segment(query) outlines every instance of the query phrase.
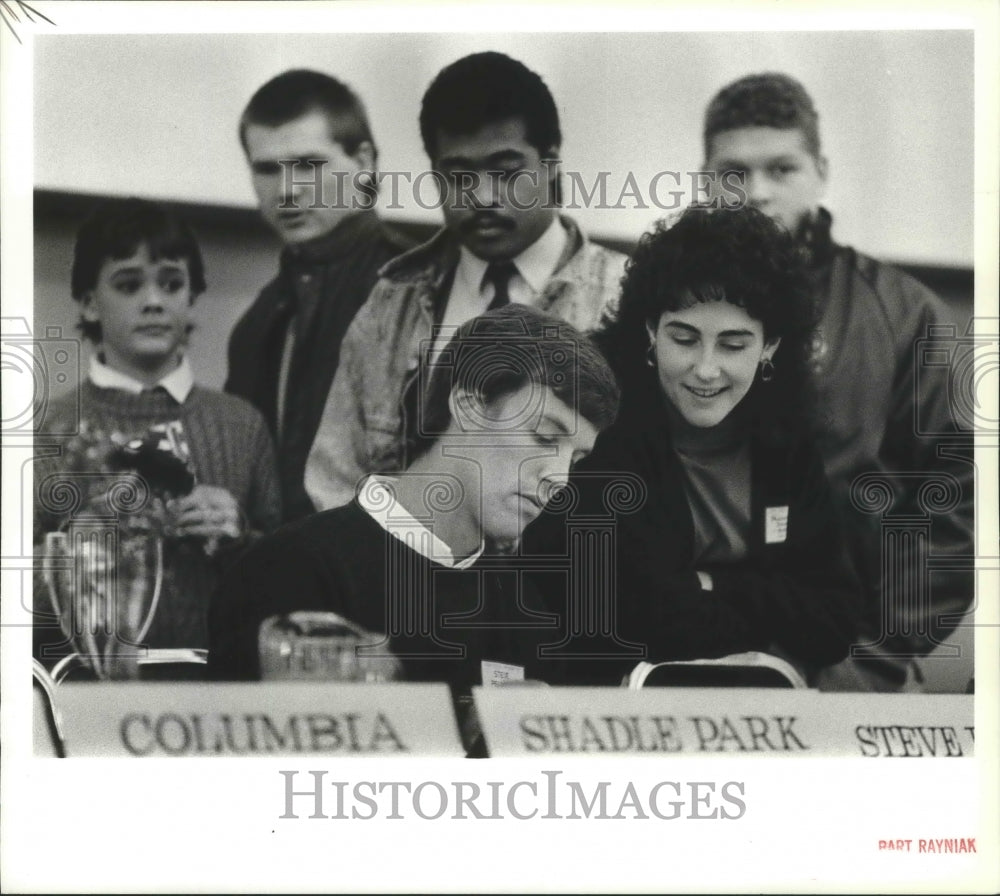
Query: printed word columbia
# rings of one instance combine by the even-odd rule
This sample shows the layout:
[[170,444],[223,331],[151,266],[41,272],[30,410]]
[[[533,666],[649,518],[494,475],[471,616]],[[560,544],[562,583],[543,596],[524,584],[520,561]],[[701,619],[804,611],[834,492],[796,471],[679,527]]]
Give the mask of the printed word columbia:
[[288,752],[335,752],[369,754],[406,753],[409,748],[384,714],[379,712],[368,715],[349,713],[337,715],[317,713],[285,716],[277,720],[264,713],[228,714],[168,713],[154,715],[134,712],[123,717],[119,730],[120,738],[127,751],[136,756],[167,755],[173,756],[188,755],[249,754]]

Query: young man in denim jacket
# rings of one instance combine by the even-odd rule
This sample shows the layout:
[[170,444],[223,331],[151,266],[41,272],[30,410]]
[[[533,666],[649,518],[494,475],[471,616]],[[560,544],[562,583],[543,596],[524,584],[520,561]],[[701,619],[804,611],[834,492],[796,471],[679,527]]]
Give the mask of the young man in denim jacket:
[[306,489],[318,510],[341,506],[354,498],[358,483],[366,474],[404,469],[425,440],[415,415],[429,353],[442,349],[458,326],[480,313],[512,302],[533,306],[585,330],[595,327],[606,307],[616,299],[626,257],[590,243],[570,218],[559,214],[559,154],[561,135],[555,102],[541,78],[514,59],[492,52],[467,56],[441,71],[424,96],[420,120],[422,137],[441,196],[445,225],[431,240],[385,265],[370,297],[355,318],[343,342],[340,363],[306,467]]

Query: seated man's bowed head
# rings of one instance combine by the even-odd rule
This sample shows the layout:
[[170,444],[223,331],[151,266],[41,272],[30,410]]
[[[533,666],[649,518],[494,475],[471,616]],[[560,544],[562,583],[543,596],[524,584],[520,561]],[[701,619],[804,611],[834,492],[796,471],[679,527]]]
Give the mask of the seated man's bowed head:
[[[854,630],[858,586],[844,557],[842,534],[820,458],[812,438],[814,403],[808,362],[814,315],[802,262],[791,237],[757,209],[717,210],[693,207],[643,237],[626,271],[618,320],[595,338],[607,351],[622,387],[621,413],[568,482],[574,497],[569,513],[545,513],[525,535],[525,550],[559,555],[565,552],[575,519],[606,520],[614,565],[591,613],[564,611],[568,618],[605,620],[601,630],[569,632],[579,638],[579,657],[571,663],[571,681],[615,684],[628,669],[624,647],[639,647],[650,662],[712,658],[745,651],[769,651],[795,661],[807,674],[846,655]],[[616,506],[616,482],[632,492],[630,507]],[[581,600],[578,592],[562,594],[562,602]]]
[[558,640],[552,618],[519,569],[513,549],[524,529],[566,482],[571,467],[589,453],[597,437],[616,417],[619,393],[614,374],[595,345],[564,320],[515,303],[464,322],[431,366],[420,416],[421,450],[405,472],[369,475],[351,503],[288,525],[257,544],[227,576],[213,605],[209,665],[214,678],[255,679],[270,672],[261,659],[261,625],[270,619],[305,611],[334,614],[370,635],[360,653],[397,659],[396,679],[447,682],[459,696],[483,681],[484,664],[501,664],[512,679],[554,680],[559,676],[552,661],[541,658],[540,645]]
[[[101,677],[116,677],[112,654],[127,641],[139,647],[207,649],[207,605],[223,568],[257,534],[274,529],[280,520],[280,503],[272,445],[263,419],[245,400],[198,386],[186,354],[192,326],[192,305],[206,287],[202,256],[192,232],[171,211],[147,200],[112,200],[96,209],[77,234],[72,271],[72,295],[81,307],[80,329],[93,346],[88,376],[76,392],[50,400],[36,446],[35,534],[38,545],[80,552],[85,575],[74,583],[52,574],[36,592],[36,653],[47,665],[74,652],[93,658],[85,662]],[[139,546],[157,544],[154,555]]]

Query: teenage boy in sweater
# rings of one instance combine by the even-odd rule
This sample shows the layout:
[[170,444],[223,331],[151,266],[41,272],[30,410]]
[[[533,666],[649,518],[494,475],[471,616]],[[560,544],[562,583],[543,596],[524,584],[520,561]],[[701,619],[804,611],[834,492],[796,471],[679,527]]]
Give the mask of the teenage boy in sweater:
[[[172,452],[163,451],[159,459],[185,463],[192,478],[184,489],[172,484],[173,494],[162,509],[152,500],[162,484],[150,475],[145,506],[121,518],[126,527],[143,514],[164,511],[164,586],[145,643],[156,648],[207,648],[207,606],[222,566],[253,534],[272,530],[280,523],[280,501],[272,444],[261,415],[243,399],[197,386],[185,352],[192,325],[191,306],[206,285],[200,247],[188,227],[168,210],[144,199],[110,200],[97,209],[78,231],[72,271],[72,296],[81,305],[81,331],[93,344],[89,373],[78,391],[49,402],[43,430],[37,437],[35,528],[37,541],[69,523],[75,514],[109,506],[105,498],[115,482],[113,457],[135,440],[172,445]],[[67,649],[55,618],[37,615],[38,640],[50,645]],[[68,508],[62,499],[78,490],[89,491],[89,506]],[[36,589],[36,612],[47,612],[45,589]]]
[[542,657],[538,647],[560,641],[555,618],[544,614],[544,604],[509,550],[567,477],[570,467],[590,451],[598,433],[613,421],[618,408],[618,388],[610,368],[594,345],[566,322],[523,305],[513,304],[463,323],[431,369],[420,421],[431,441],[404,473],[368,475],[352,502],[294,523],[257,543],[227,575],[211,613],[209,671],[219,679],[255,679],[262,673],[257,644],[261,624],[270,617],[302,610],[333,612],[371,633],[370,646],[400,659],[404,679],[448,682],[460,698],[498,666],[511,678],[553,680],[562,677],[557,661]]

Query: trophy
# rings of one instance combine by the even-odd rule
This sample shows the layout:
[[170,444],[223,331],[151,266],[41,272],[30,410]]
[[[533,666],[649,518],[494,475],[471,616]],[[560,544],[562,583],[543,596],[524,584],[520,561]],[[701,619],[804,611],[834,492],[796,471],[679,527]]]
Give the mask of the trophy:
[[57,683],[75,667],[84,666],[99,680],[139,678],[139,665],[149,652],[143,642],[155,617],[164,583],[164,539],[172,531],[167,501],[191,491],[195,483],[182,422],[172,421],[151,427],[143,436],[129,440],[87,430],[68,454],[66,467],[43,480],[39,493],[41,507],[62,519],[59,530],[44,533],[42,578],[63,634],[73,653],[62,658],[52,671]]
[[155,615],[163,586],[163,542],[157,534],[146,532],[124,532],[101,521],[78,520],[69,524],[67,530],[46,534],[44,579],[52,605],[64,634],[75,652],[63,658],[53,670],[53,676],[58,682],[76,665],[87,667],[98,680],[138,678],[138,661],[146,652],[143,642]]

